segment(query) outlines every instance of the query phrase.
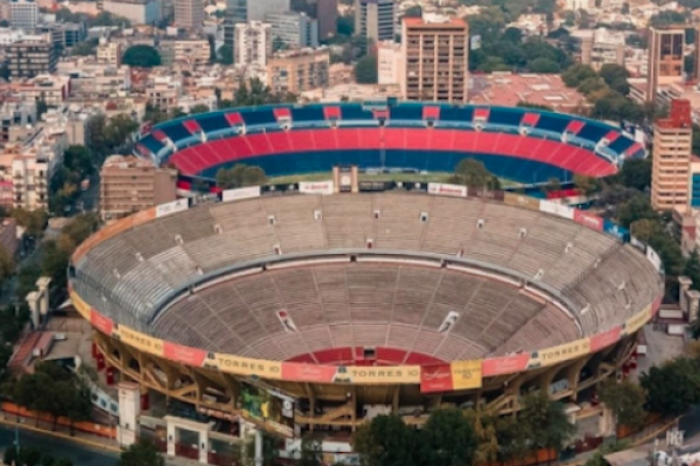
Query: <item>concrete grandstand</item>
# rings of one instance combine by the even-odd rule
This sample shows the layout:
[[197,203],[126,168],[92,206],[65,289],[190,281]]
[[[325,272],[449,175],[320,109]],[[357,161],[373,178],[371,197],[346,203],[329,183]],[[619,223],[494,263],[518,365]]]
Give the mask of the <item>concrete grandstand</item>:
[[188,117],[147,128],[136,147],[138,153],[161,164],[173,164],[181,173],[180,189],[189,189],[192,180],[198,178],[213,179],[218,169],[242,162],[262,167],[269,176],[324,172],[339,164],[353,164],[363,168],[409,169],[436,172],[451,172],[464,157],[479,159],[495,176],[525,184],[542,183],[554,177],[563,182],[572,180],[574,174],[598,177],[614,174],[625,159],[645,156],[645,149],[616,127],[585,118],[529,108],[385,102],[368,104],[345,103],[339,104],[287,105],[225,110]]
[[353,426],[362,421],[362,413],[382,405],[419,423],[436,393],[444,403],[479,403],[506,412],[518,409],[518,395],[532,389],[549,390],[555,398],[576,399],[579,394],[616,371],[634,350],[637,330],[656,313],[663,289],[663,272],[656,252],[594,215],[547,201],[496,191],[475,193],[461,186],[415,184],[390,192],[334,194],[333,182],[315,184],[311,192],[279,194],[278,189],[251,187],[221,192],[214,203],[200,205],[188,198],[151,209],[108,225],[78,248],[69,266],[71,296],[78,310],[97,328],[96,347],[125,379],[224,416],[239,415],[240,384],[256,383],[296,400],[296,424],[303,426]]

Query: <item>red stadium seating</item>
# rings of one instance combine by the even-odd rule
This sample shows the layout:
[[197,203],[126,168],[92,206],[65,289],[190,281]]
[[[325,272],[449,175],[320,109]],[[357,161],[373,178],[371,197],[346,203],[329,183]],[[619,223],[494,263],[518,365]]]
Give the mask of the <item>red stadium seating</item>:
[[165,143],[168,138],[167,137],[161,130],[156,129],[152,134],[154,138],[163,143]]
[[583,127],[585,126],[585,122],[578,120],[572,120],[567,126],[565,130],[565,132],[573,134],[578,134]]
[[323,108],[325,119],[330,120],[337,120],[341,118],[341,115],[340,108],[336,106],[333,106],[329,107],[325,107]]
[[611,143],[615,141],[621,134],[619,131],[615,131],[611,130],[604,137],[605,141],[606,139],[608,143]]
[[535,126],[539,120],[540,116],[538,113],[527,113],[525,114],[524,114],[521,121],[521,125],[530,126]]
[[[249,134],[205,143],[186,148],[174,154],[170,160],[185,174],[193,175],[221,163],[243,160],[249,157],[292,152],[329,151],[344,149],[407,149],[445,151],[459,151],[501,155],[549,163],[570,171],[587,176],[605,176],[616,172],[615,166],[586,149],[553,140],[500,132],[480,132],[441,128],[426,129],[420,128],[340,128],[336,129],[320,129]],[[632,154],[641,148],[636,144],[625,153]]]
[[183,125],[190,133],[195,134],[202,132],[202,130],[200,126],[197,122],[197,121],[193,119],[194,120],[186,120],[182,122]]
[[440,107],[432,106],[424,106],[422,116],[423,120],[435,120],[439,119],[440,113]]
[[240,126],[244,124],[243,120],[240,114],[241,113],[234,112],[225,114],[225,117],[231,126]]

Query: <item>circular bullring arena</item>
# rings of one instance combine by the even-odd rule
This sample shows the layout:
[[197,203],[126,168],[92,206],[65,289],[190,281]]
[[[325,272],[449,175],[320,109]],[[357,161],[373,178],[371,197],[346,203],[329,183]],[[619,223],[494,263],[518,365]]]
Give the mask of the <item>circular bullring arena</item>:
[[[253,187],[223,191],[212,203],[199,204],[188,198],[152,208],[108,225],[83,243],[73,256],[69,270],[70,294],[77,310],[96,327],[96,345],[110,367],[144,387],[197,407],[199,411],[220,418],[245,417],[249,386],[294,404],[294,424],[307,428],[352,428],[369,412],[397,412],[410,422],[421,423],[435,404],[480,405],[506,413],[518,409],[518,395],[534,389],[547,390],[554,398],[574,400],[602,379],[615,373],[634,349],[637,331],[655,314],[663,289],[662,273],[656,253],[593,215],[546,201],[495,191],[471,194],[465,187],[416,183],[385,192],[341,193],[328,181],[326,194],[302,193],[298,184],[283,194],[276,189]],[[290,429],[270,428],[289,435]]]

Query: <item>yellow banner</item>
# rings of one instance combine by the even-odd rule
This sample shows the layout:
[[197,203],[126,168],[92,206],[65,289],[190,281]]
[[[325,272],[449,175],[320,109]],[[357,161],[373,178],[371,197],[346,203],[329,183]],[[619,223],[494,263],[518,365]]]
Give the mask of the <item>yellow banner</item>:
[[451,362],[451,370],[453,390],[461,390],[479,388],[482,386],[482,360],[470,360],[466,361]]
[[215,365],[220,371],[249,376],[256,375],[263,378],[276,379],[280,379],[282,375],[281,366],[281,362],[260,360],[240,357],[224,354],[216,353],[213,360],[206,360],[205,365],[210,366]]
[[651,305],[646,308],[637,314],[629,318],[625,323],[624,327],[624,331],[625,335],[629,335],[635,332],[645,325],[651,318]]
[[71,290],[70,293],[70,298],[75,308],[83,318],[89,322],[91,317],[90,314],[91,314],[90,307],[75,291]]
[[162,340],[154,338],[145,334],[135,331],[123,326],[119,325],[116,332],[121,342],[126,345],[147,353],[158,356],[163,356],[163,344]]
[[529,365],[530,369],[549,366],[584,355],[589,353],[590,349],[590,339],[586,338],[569,343],[533,352],[531,358]]
[[409,366],[379,367],[351,366],[344,368],[346,372],[344,374],[342,367],[336,375],[334,381],[339,383],[346,382],[357,384],[399,384],[420,383],[420,366],[416,365],[407,365]]

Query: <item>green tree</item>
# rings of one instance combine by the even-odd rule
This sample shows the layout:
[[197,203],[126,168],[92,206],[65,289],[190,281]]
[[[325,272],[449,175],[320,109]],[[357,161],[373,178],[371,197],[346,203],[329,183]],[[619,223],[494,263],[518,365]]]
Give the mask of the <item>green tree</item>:
[[354,73],[356,81],[361,84],[376,84],[378,79],[377,58],[372,55],[366,55],[359,60],[355,66]]
[[629,85],[627,81],[629,74],[625,67],[615,64],[604,64],[599,73],[600,77],[614,90],[624,95],[629,92]]
[[75,44],[71,49],[71,55],[76,56],[89,56],[95,54],[96,43],[92,41],[86,41]]
[[457,466],[471,466],[477,447],[477,438],[475,434],[473,425],[465,416],[461,409],[455,408],[441,409],[432,412],[421,433],[420,441],[423,449],[424,463],[430,465]]
[[625,161],[620,172],[620,180],[624,186],[642,191],[651,186],[651,177],[652,167],[651,158],[645,159],[633,159]]
[[618,442],[603,444],[594,454],[583,466],[609,466],[609,463],[603,457],[609,454],[628,449],[631,446],[625,441],[618,441]]
[[685,266],[683,270],[683,275],[689,277],[693,282],[691,288],[696,290],[700,290],[700,256],[696,247],[691,253],[686,261]]
[[308,435],[302,437],[299,461],[297,462],[297,466],[323,466],[323,460],[322,447],[320,441]]
[[531,433],[526,424],[513,417],[502,417],[496,420],[496,433],[498,445],[498,460],[507,464],[512,461],[519,460],[527,453],[530,448],[530,437]]
[[14,261],[11,255],[7,251],[4,247],[0,246],[0,283],[1,283],[8,279],[14,272]]
[[526,101],[519,101],[516,105],[516,107],[529,108],[537,109],[542,110],[549,111],[553,111],[553,108],[549,106],[535,103],[531,103]]
[[193,115],[210,112],[211,110],[207,105],[203,104],[198,104],[193,106],[190,110],[189,115]]
[[574,177],[574,184],[577,189],[581,191],[586,195],[589,196],[599,191],[601,188],[600,184],[597,179],[594,178],[576,174]]
[[600,399],[607,407],[611,409],[618,424],[624,425],[633,429],[637,429],[643,426],[647,414],[644,408],[644,404],[646,400],[646,394],[640,386],[627,380],[618,383],[615,379],[610,379],[603,384],[600,390]]
[[458,165],[455,171],[455,175],[451,177],[450,182],[461,184],[465,185],[469,187],[493,189],[499,189],[499,184],[498,179],[486,169],[483,163],[474,159],[463,159]]
[[681,12],[669,10],[666,10],[652,16],[649,21],[650,26],[657,28],[670,25],[683,24],[687,22],[689,18],[689,14],[686,12]]
[[122,58],[122,62],[126,65],[137,67],[152,68],[161,64],[161,57],[157,50],[152,46],[141,44],[134,45],[126,49]]
[[619,224],[625,228],[629,228],[631,224],[639,220],[645,219],[658,220],[658,215],[652,207],[648,198],[642,194],[638,194],[620,206],[617,213],[617,219]]
[[94,169],[91,152],[84,146],[80,145],[71,145],[64,153],[64,167],[72,172],[77,172],[80,178],[91,175],[94,171]]
[[544,391],[526,395],[522,399],[522,409],[518,415],[518,420],[526,425],[531,437],[531,446],[535,448],[552,448],[558,451],[562,449],[575,431],[575,427],[569,420],[563,404],[558,402],[552,402]]
[[27,233],[28,234],[39,238],[42,235],[48,220],[47,214],[42,210],[35,210],[31,211],[21,208],[16,208],[11,211],[10,216],[17,221],[17,224],[25,228]]
[[367,423],[360,426],[353,437],[352,442],[354,450],[359,454],[361,466],[413,466],[419,464],[416,455],[417,442],[416,435],[398,416],[379,415]]
[[248,81],[240,81],[238,88],[234,95],[232,106],[236,107],[255,106],[259,106],[268,104],[291,103],[296,102],[296,95],[288,93],[277,93],[273,91],[256,77]]
[[539,73],[548,74],[557,73],[560,71],[559,64],[555,61],[548,58],[537,58],[528,62],[528,68],[530,72],[535,73]]
[[233,54],[233,50],[232,46],[228,45],[222,45],[217,51],[217,61],[224,65],[232,65],[234,59]]
[[650,410],[665,415],[677,416],[684,413],[691,407],[700,402],[700,370],[698,366],[698,361],[685,357],[681,357],[665,363],[659,367],[651,367],[648,373],[641,373],[640,384],[646,391],[648,396],[647,400]]
[[258,186],[266,183],[266,176],[264,170],[256,166],[248,166],[244,164],[237,164],[229,169],[220,169],[216,175],[217,186],[224,189],[238,188],[248,186]]
[[119,466],[165,466],[165,460],[154,444],[147,441],[140,441],[140,442],[132,445],[122,452],[119,460],[117,464]]

